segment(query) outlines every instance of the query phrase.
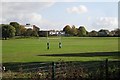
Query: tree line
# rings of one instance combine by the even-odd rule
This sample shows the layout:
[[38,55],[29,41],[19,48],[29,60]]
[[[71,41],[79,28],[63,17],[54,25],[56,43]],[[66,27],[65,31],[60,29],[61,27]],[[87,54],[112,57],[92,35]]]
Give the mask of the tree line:
[[25,26],[18,24],[20,23],[15,22],[11,22],[8,24],[0,24],[0,29],[2,32],[2,39],[3,39],[7,40],[5,39],[10,38],[17,36],[25,37],[29,37],[33,36],[38,37],[38,34],[39,28],[36,27],[38,26],[33,25],[34,28],[32,29],[30,28],[26,29]]
[[[26,26],[22,25],[21,25],[17,22],[11,22],[8,24],[0,24],[0,31],[2,31],[2,39],[12,38],[16,36],[25,37],[34,37],[32,36],[37,37],[40,35],[39,32],[40,30],[37,26],[33,25],[33,29],[29,28],[28,29],[24,27]],[[90,32],[87,31],[85,27],[86,26],[81,26],[78,28],[77,29],[75,25],[69,26],[71,25],[68,25],[64,26],[63,30],[61,30],[65,32],[64,36],[72,36],[87,37],[106,37],[110,36],[115,37],[113,36],[118,37],[120,36],[120,29],[118,28],[114,30],[110,31],[108,30],[102,29],[98,31],[93,30]]]
[[67,25],[63,28],[63,32],[64,31],[66,36],[73,36],[86,37],[120,37],[120,29],[118,28],[114,30],[110,31],[108,30],[102,29],[98,31],[93,30],[90,32],[88,32],[84,26],[80,26],[79,28],[76,28],[75,25],[69,26],[71,25]]

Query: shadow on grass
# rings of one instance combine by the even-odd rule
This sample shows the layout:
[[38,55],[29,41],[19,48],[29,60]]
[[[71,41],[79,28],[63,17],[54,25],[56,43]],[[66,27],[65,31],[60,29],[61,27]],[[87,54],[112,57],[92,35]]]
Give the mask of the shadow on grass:
[[[18,62],[10,62],[6,63],[3,63],[2,66],[5,66],[7,71],[9,70],[13,72],[19,72],[21,69],[21,67],[24,73],[24,71],[27,72],[25,71],[30,72],[35,72],[39,71],[40,68],[44,69],[48,69],[51,68],[52,64],[52,62],[24,62],[26,63]],[[62,63],[60,64],[65,63],[69,65],[70,63],[70,66],[73,66],[73,64],[76,65],[80,65],[80,66],[84,65],[86,67],[91,67],[95,68],[98,64],[98,66],[102,64],[105,64],[105,60],[100,60],[102,61],[60,61],[54,62],[59,65],[59,63]],[[111,63],[112,67],[114,65],[119,65],[120,67],[120,60],[116,60],[118,61],[109,61],[109,67]]]
[[[113,58],[114,59],[118,59],[118,62],[120,62],[120,52],[91,52],[87,53],[72,53],[58,54],[51,54],[37,55],[38,56],[46,56],[61,57],[108,57],[106,56]],[[19,62],[11,62],[3,63],[3,66],[6,66],[6,69],[14,71],[19,71],[19,67],[20,69],[22,66],[23,69],[28,68],[26,69],[33,68],[37,68],[45,65],[46,64],[47,64],[51,65],[53,63],[50,61],[46,62],[24,62],[25,63]],[[92,65],[92,63],[98,63],[103,61],[85,61],[87,62],[77,61],[80,63],[84,64],[88,64]],[[61,62],[59,60],[55,62]],[[71,61],[74,62],[78,62],[76,61]],[[68,60],[67,62],[69,62]],[[46,63],[44,64],[42,63]]]
[[120,57],[120,52],[116,52],[118,51],[114,52],[95,52],[81,53],[68,53],[62,54],[64,53],[60,54],[49,54],[37,55],[40,56],[51,56],[58,57],[56,56],[61,57],[97,57],[104,56],[102,57],[107,56]]

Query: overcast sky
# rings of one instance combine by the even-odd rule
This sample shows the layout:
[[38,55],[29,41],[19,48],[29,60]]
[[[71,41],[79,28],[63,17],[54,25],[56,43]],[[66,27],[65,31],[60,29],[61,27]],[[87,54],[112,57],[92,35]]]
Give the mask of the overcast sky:
[[[71,0],[64,2],[55,2],[52,0],[51,0],[48,2],[14,2],[9,2],[9,0],[6,2],[3,0],[2,5],[2,18],[0,22],[3,23],[8,23],[14,21],[24,25],[24,24],[28,23],[37,25],[38,26],[43,30],[52,30],[50,29],[62,30],[64,26],[68,24],[70,25],[74,25],[77,27],[84,25],[88,31],[94,30],[107,29],[112,30],[118,28],[118,2],[78,2]],[[70,2],[71,1],[73,2]]]

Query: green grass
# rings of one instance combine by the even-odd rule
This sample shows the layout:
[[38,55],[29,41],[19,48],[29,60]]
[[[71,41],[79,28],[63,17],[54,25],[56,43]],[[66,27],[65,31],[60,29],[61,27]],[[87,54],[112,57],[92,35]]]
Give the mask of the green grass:
[[[58,44],[59,40],[54,39],[50,39],[50,48],[51,49],[47,50],[46,45],[46,38],[32,39],[17,39],[3,40],[2,43],[2,59],[3,63],[10,62],[33,62],[50,61],[56,61],[60,60],[69,61],[89,61],[102,60],[106,58],[108,58],[112,60],[118,59],[117,55],[113,56],[114,55],[107,55],[109,56],[104,55],[102,56],[96,55],[91,57],[92,56],[64,56],[64,54],[82,54],[89,53],[93,52],[93,56],[94,54],[94,52],[113,52],[119,51],[118,48],[118,38],[114,38],[110,37],[106,38],[92,38],[86,37],[82,38],[76,37],[62,37],[62,48],[60,49],[58,48]],[[39,56],[42,55],[46,55],[48,54],[63,54],[63,56]]]

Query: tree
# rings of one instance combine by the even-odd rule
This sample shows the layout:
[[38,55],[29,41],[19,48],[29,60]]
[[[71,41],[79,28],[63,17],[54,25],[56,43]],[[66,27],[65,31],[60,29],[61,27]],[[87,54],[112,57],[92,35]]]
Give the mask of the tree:
[[25,32],[25,36],[30,36],[28,37],[33,36],[38,37],[39,36],[37,31],[36,33],[36,31],[29,28],[29,30],[28,28]]
[[7,38],[11,38],[15,36],[15,33],[16,31],[14,27],[10,25],[4,24],[2,24],[2,36],[3,40],[5,37],[5,41]]
[[80,26],[78,29],[78,36],[79,36],[83,37],[87,35],[87,32],[84,26]]
[[38,37],[39,36],[37,31],[33,30],[32,32],[32,36]]
[[16,34],[16,36],[20,35],[20,27],[19,23],[15,22],[10,22],[10,26],[11,24],[16,30],[15,36]]
[[32,36],[33,30],[29,28],[29,29],[26,30],[26,34],[24,35],[28,36]]
[[39,28],[35,25],[33,25],[33,30],[37,32],[41,29]]
[[73,25],[71,29],[71,33],[74,37],[75,36],[79,33],[78,32],[77,28]]
[[110,33],[109,30],[106,30],[102,29],[98,31],[98,36],[103,37],[109,36]]
[[24,26],[20,25],[20,36],[25,36],[26,34],[26,30],[27,30]]
[[120,34],[120,29],[118,27],[115,31],[114,29],[115,33],[115,36],[118,36],[119,38]]
[[2,39],[2,24],[0,24],[0,39]]
[[41,29],[39,28],[35,25],[33,25],[33,31],[32,35],[36,37],[40,36],[38,35],[38,31]]
[[94,37],[98,36],[98,32],[94,30],[90,32],[89,35],[90,37]]
[[71,27],[68,25],[66,25],[63,29],[64,32],[65,30],[65,34],[70,35],[71,33]]

